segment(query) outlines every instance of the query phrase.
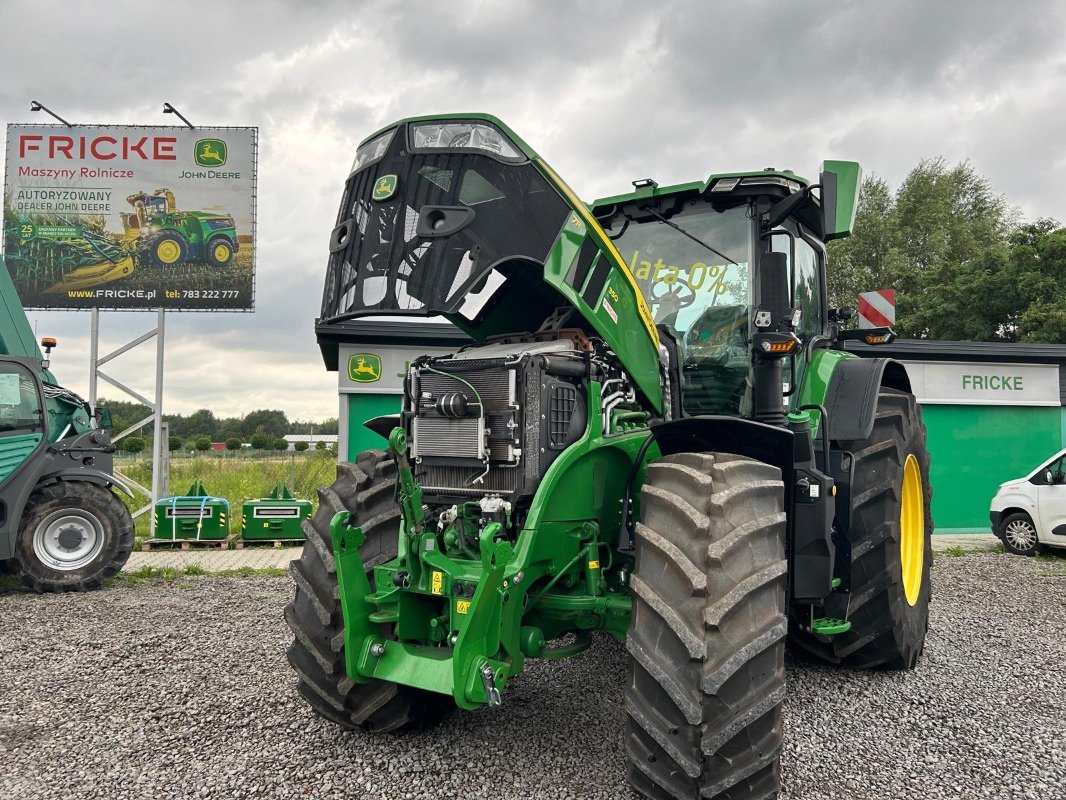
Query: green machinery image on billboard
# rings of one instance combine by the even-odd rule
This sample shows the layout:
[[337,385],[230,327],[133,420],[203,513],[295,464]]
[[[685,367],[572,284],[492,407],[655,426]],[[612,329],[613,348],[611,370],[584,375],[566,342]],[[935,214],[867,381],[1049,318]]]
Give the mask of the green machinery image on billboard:
[[257,129],[252,127],[198,128],[159,126],[10,125],[7,130],[3,247],[6,264],[25,308],[115,309],[252,310],[254,303]]

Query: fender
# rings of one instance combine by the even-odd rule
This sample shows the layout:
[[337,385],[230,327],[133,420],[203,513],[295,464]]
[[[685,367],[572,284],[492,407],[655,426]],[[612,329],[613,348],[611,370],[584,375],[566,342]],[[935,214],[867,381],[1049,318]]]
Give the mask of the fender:
[[662,422],[653,421],[650,426],[651,434],[663,456],[681,452],[724,452],[748,457],[779,467],[788,490],[794,463],[794,434],[788,429],[736,417],[707,415]]
[[[723,452],[749,457],[780,468],[784,488],[789,574],[789,597],[793,602],[821,604],[831,591],[834,573],[835,551],[831,537],[833,511],[835,507],[831,479],[815,467],[809,434],[803,433],[799,437],[790,429],[744,419],[724,416],[699,416],[651,424],[651,434],[663,455],[685,452]],[[818,483],[825,491],[808,495],[797,489],[800,478]]]
[[823,403],[828,415],[828,428],[829,438],[834,441],[862,440],[868,437],[872,432],[877,409],[878,393],[883,386],[911,393],[911,383],[904,367],[900,362],[887,358],[854,358],[841,359],[833,371]]
[[73,468],[59,471],[42,477],[37,485],[48,485],[64,481],[72,482],[77,481],[92,483],[107,488],[114,487],[129,497],[134,498],[133,492],[121,481],[112,474],[100,470],[85,468]]

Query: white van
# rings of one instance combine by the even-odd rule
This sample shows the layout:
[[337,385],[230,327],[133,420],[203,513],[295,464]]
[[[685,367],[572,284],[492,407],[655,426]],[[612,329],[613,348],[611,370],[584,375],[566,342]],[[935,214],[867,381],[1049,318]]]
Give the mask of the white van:
[[1033,555],[1041,546],[1066,547],[1066,449],[1044,462],[1028,476],[1002,483],[991,503],[990,516],[993,530],[1002,541],[1007,550],[1020,555]]

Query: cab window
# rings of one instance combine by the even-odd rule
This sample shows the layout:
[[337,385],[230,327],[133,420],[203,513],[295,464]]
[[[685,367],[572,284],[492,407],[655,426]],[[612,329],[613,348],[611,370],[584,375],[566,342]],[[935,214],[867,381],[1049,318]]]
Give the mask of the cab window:
[[[1061,485],[1066,483],[1066,455],[1053,461],[1037,472],[1033,477],[1032,482],[1038,485]],[[1051,481],[1046,480],[1049,472],[1051,476]]]
[[21,365],[10,362],[0,362],[0,434],[36,432],[41,430],[43,426],[42,406],[36,383],[28,370]]
[[772,236],[772,250],[785,253],[789,258],[789,267],[796,310],[800,312],[799,324],[796,329],[796,335],[805,343],[822,331],[822,308],[818,266],[820,255],[817,250],[803,238],[797,226],[793,223],[786,223],[786,228],[795,238],[795,264],[791,263],[791,239],[784,234]]

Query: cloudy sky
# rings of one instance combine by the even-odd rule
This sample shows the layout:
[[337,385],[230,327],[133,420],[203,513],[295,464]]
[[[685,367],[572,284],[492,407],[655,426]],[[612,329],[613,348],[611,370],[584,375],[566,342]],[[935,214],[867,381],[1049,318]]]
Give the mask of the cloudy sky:
[[[823,158],[852,158],[896,184],[921,157],[969,158],[1026,217],[1049,216],[1066,221],[1066,198],[1059,183],[1066,174],[1066,3],[780,0],[773,2],[555,2],[551,0],[460,2],[267,2],[104,3],[60,5],[6,0],[0,7],[0,122],[45,122],[44,114],[30,114],[29,100],[38,99],[72,122],[163,124],[162,101],[170,101],[197,125],[258,125],[260,142],[257,308],[254,314],[168,314],[165,408],[176,413],[208,407],[225,416],[281,406],[293,419],[336,415],[336,376],[324,370],[313,335],[329,233],[357,141],[403,115],[485,110],[509,122],[585,199],[625,191],[632,179],[650,176],[663,183],[701,178],[712,172],[774,166],[813,176]],[[63,383],[86,391],[89,315],[76,312],[30,313],[39,333],[61,337],[53,364]],[[154,325],[152,314],[103,314],[105,349]],[[150,390],[152,351],[117,361],[112,373],[145,392]]]

